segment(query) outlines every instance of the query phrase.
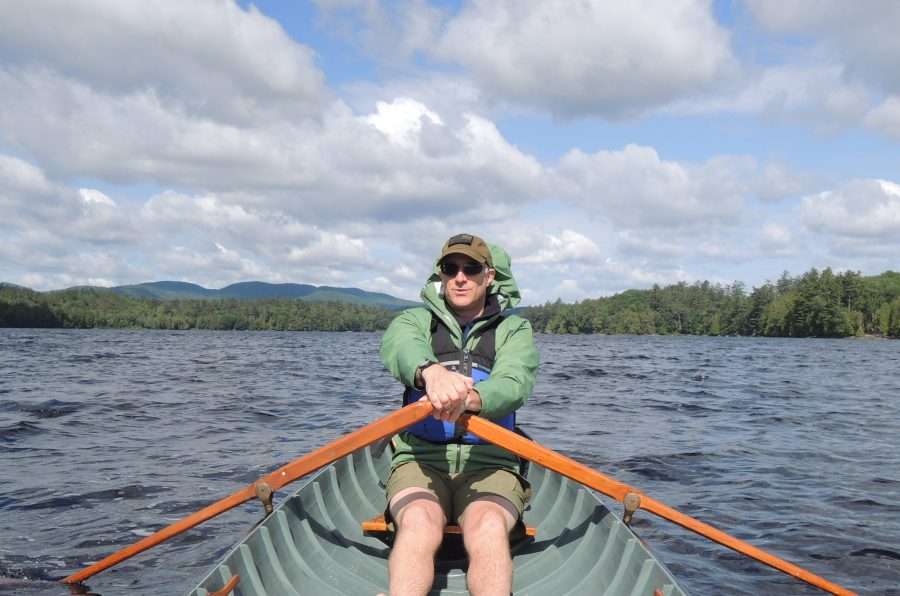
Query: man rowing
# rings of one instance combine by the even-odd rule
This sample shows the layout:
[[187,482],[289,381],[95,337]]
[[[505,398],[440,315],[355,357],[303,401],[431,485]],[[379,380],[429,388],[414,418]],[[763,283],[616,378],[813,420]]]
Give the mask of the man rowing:
[[435,414],[393,438],[394,454],[387,488],[388,512],[397,529],[389,566],[391,596],[426,595],[434,581],[434,559],[448,522],[459,523],[469,560],[467,583],[470,593],[478,596],[509,595],[513,577],[508,535],[521,518],[530,494],[530,486],[518,473],[519,460],[515,456],[457,428],[454,423],[464,411],[474,412],[512,430],[516,413],[531,393],[539,360],[529,321],[506,312],[520,301],[520,293],[510,270],[510,258],[504,250],[472,234],[456,234],[445,243],[421,295],[425,306],[407,310],[395,318],[382,338],[381,356],[388,370],[405,385],[404,404],[420,399],[429,399]]

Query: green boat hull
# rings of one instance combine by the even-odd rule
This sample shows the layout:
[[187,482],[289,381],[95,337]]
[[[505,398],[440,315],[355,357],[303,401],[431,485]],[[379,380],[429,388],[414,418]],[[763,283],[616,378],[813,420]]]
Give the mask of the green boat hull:
[[[366,535],[360,523],[382,513],[385,507],[384,482],[390,470],[390,451],[383,446],[359,450],[317,473],[227,555],[189,595],[204,596],[221,589],[234,574],[241,578],[233,593],[237,596],[373,595],[388,589],[389,536]],[[672,596],[685,594],[667,569],[620,519],[609,511],[592,491],[540,466],[531,463],[527,476],[533,487],[533,498],[525,516],[526,525],[536,527],[537,536],[513,541],[514,594],[536,596],[574,594],[620,596]],[[459,536],[447,535],[436,562],[436,576],[431,595],[468,594],[465,582],[466,561]]]

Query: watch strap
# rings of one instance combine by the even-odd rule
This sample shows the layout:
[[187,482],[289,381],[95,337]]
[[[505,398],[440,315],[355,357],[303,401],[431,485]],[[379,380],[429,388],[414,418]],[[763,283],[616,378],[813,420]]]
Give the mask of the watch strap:
[[414,385],[416,389],[423,390],[425,389],[425,383],[423,375],[423,371],[427,368],[437,363],[431,360],[426,360],[416,368],[414,379]]

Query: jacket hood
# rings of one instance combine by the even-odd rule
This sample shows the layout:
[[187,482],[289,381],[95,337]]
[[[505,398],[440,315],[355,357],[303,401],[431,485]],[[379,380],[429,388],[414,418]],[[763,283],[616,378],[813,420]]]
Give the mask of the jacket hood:
[[[488,243],[496,272],[495,279],[489,289],[488,294],[496,294],[498,299],[501,311],[515,307],[521,300],[520,292],[511,270],[511,259],[506,251],[501,247]],[[441,283],[439,269],[436,261],[431,275],[428,279],[420,295],[425,304],[443,311],[448,309],[441,293]]]

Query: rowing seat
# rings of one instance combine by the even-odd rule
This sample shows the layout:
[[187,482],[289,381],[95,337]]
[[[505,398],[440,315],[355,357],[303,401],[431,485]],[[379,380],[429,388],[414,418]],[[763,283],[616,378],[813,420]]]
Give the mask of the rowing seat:
[[[367,533],[389,533],[394,531],[393,524],[387,523],[383,514],[364,521],[361,524],[363,531]],[[444,529],[444,534],[461,534],[461,530],[459,526],[455,524],[447,524]],[[532,527],[525,527],[525,535],[531,537],[536,537],[536,528]]]

